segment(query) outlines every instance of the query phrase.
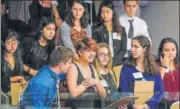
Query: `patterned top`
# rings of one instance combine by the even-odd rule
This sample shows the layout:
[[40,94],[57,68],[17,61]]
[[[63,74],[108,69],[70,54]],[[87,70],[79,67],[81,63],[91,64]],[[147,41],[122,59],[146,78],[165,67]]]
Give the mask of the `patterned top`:
[[87,37],[87,33],[85,29],[81,29],[81,31],[76,30],[78,29],[72,28],[71,35],[70,34],[72,42],[75,46],[77,42],[82,40],[83,39]]

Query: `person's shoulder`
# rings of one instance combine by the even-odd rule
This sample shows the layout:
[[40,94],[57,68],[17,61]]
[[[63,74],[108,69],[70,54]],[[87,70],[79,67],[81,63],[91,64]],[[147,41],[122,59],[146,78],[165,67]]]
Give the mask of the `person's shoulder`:
[[[40,84],[41,85],[45,87],[48,87],[49,83],[50,85],[51,83],[54,79],[52,77],[50,73],[50,70],[48,66],[45,66],[38,71],[38,72],[33,78],[34,83]],[[44,81],[45,80],[47,81]]]
[[63,21],[61,25],[61,28],[67,28],[65,29],[69,28],[70,28],[70,27],[66,21]]
[[126,15],[124,13],[120,15],[119,18],[120,19],[125,19],[126,17]]
[[124,64],[123,67],[124,69],[128,69],[135,68],[133,66],[126,64]]
[[74,71],[75,70],[76,70],[78,66],[77,63],[73,62],[70,67],[69,69]]
[[140,18],[136,16],[135,19],[140,23],[144,25],[147,25],[144,19]]

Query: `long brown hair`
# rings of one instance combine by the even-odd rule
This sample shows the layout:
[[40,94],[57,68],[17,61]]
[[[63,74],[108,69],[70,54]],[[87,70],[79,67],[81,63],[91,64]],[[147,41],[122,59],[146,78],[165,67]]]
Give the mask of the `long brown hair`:
[[[145,36],[141,35],[135,37],[131,40],[137,40],[142,47],[145,48],[146,52],[145,50],[144,61],[144,63],[145,73],[152,74],[154,74],[156,72],[155,63],[155,59],[153,58],[152,51],[149,39]],[[135,67],[136,65],[136,59],[133,58],[132,55],[131,55],[127,63],[127,64]]]

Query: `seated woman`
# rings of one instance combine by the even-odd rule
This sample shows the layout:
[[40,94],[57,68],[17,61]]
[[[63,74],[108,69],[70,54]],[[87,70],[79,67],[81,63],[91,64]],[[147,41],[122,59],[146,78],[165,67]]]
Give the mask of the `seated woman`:
[[96,23],[95,23],[93,27],[92,32],[93,39],[95,39],[97,43],[104,42],[108,44],[110,48],[113,59],[113,61],[112,65],[114,66],[118,66],[124,64],[124,60],[123,59],[126,53],[127,37],[125,31],[125,30],[120,24],[117,14],[115,10],[115,8],[111,0],[108,1],[106,0],[102,2],[99,8],[98,19]]
[[[175,40],[171,38],[164,38],[161,42],[159,47],[158,56],[158,63],[160,67],[159,67],[161,74],[161,76],[163,80],[164,87],[164,91],[168,93],[165,93],[169,95],[167,95],[167,99],[173,102],[179,100],[179,90],[180,92],[179,85],[180,85],[179,80],[179,73],[180,71],[179,66],[178,62],[179,63],[178,55],[179,51],[178,50],[178,46]],[[172,103],[168,104],[169,105]]]
[[[146,101],[144,105],[135,105],[134,103],[133,108],[136,109],[145,108],[145,109],[149,107],[151,109],[158,109],[158,104],[162,98],[163,94],[163,84],[160,73],[156,73],[155,68],[155,63],[152,58],[152,56],[150,42],[147,37],[140,35],[141,36],[136,36],[136,37],[132,39],[131,46],[131,54],[129,60],[126,65],[123,66],[121,71],[120,80],[120,86],[119,86],[122,92],[134,92],[134,85],[135,81],[139,81],[143,80],[150,81],[154,81],[154,95],[147,101]],[[137,76],[139,74],[142,76]],[[133,105],[128,105],[131,106]]]
[[24,77],[22,76],[23,66],[23,62],[20,55],[18,49],[17,51],[18,45],[18,37],[17,33],[13,30],[8,29],[2,32],[2,46],[1,63],[1,90],[8,95],[11,96],[11,82],[19,82],[23,84],[26,83]]
[[104,88],[103,87],[100,83],[94,68],[90,63],[93,61],[96,53],[96,43],[93,39],[87,38],[85,38],[81,40],[75,45],[75,47],[79,56],[79,60],[74,62],[68,71],[67,76],[67,83],[68,89],[72,98],[70,98],[69,103],[68,105],[71,106],[72,109],[79,108],[83,108],[87,107],[90,108],[94,108],[94,100],[96,96],[97,92],[103,99],[103,96],[104,98],[106,93]]
[[75,54],[74,56],[75,60],[77,58],[78,60],[78,54],[77,56],[76,52],[73,42],[74,40],[75,42],[76,38],[91,37],[92,33],[91,35],[91,27],[88,22],[88,15],[87,10],[83,1],[75,0],[74,0],[70,9],[65,18],[65,20],[62,24],[60,30],[61,35],[59,36],[61,36],[61,40],[63,45],[72,49]]
[[[118,92],[116,88],[116,84],[117,80],[115,75],[113,71],[112,70],[112,58],[109,46],[105,43],[99,43],[97,47],[97,58],[95,58],[94,64],[99,77],[101,83],[104,88],[105,88],[106,92],[106,96],[102,103],[101,104],[102,107],[100,108],[104,108],[106,107],[112,103],[116,100],[119,99],[119,93],[116,92]],[[126,108],[121,106],[121,109],[127,109]]]
[[[42,66],[47,65],[49,60],[49,56],[51,52],[55,45],[54,37],[55,35],[55,24],[53,20],[54,19],[48,18],[42,18],[42,20],[38,30],[37,29],[37,34],[38,34],[36,39],[34,38],[28,37],[24,38],[20,44],[21,50],[22,50],[22,54],[24,65],[24,71],[26,72],[25,74],[29,79],[33,76],[31,75],[35,75]],[[35,33],[36,35],[36,32]]]

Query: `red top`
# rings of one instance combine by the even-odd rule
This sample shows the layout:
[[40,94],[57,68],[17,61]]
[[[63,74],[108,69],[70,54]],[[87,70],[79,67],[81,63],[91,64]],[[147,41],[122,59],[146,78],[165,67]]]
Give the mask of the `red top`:
[[[179,85],[179,72],[180,70],[178,69],[176,70],[168,72],[170,73],[165,73],[163,81],[164,87],[164,91],[166,92],[170,92],[169,95],[170,98],[176,98],[177,96],[177,94],[180,90],[179,87],[180,83]],[[176,91],[177,93],[175,93]]]

